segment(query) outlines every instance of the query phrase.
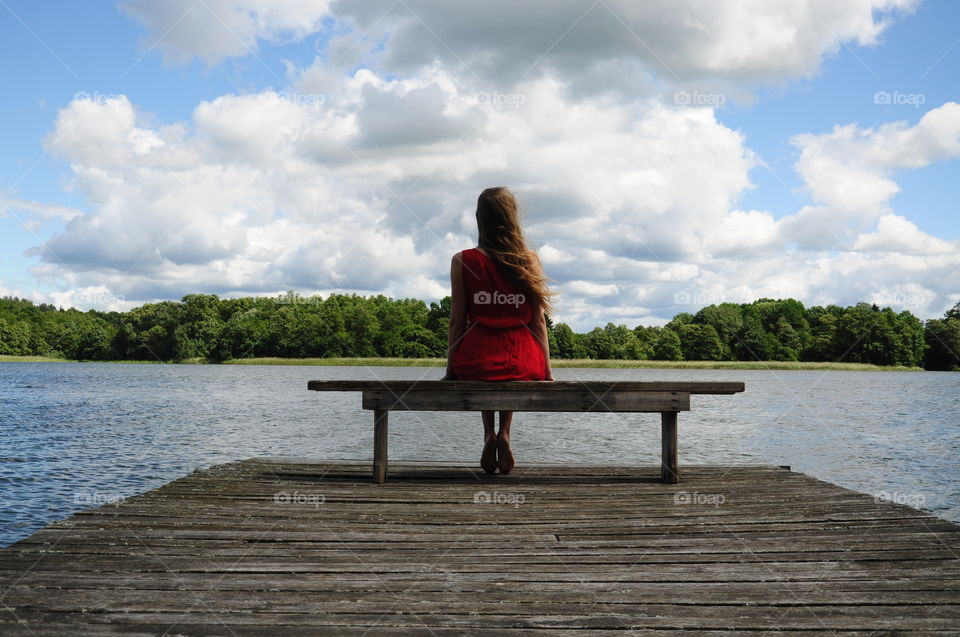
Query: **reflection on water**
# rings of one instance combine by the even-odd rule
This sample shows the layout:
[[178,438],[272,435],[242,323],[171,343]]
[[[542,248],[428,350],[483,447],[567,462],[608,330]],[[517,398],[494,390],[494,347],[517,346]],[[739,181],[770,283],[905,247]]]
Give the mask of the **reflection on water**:
[[[372,455],[372,413],[361,410],[359,393],[319,393],[305,391],[310,379],[438,379],[443,368],[133,365],[61,363],[53,364],[0,363],[0,546],[11,543],[72,512],[149,490],[201,467],[262,455],[368,460]],[[556,369],[557,380],[744,380],[748,391],[731,396],[692,396],[692,411],[680,414],[680,464],[777,464],[866,493],[893,495],[946,518],[960,522],[960,373],[691,370]],[[659,463],[659,416],[655,414],[571,414],[517,413],[511,436],[518,462],[647,465]],[[482,443],[479,413],[391,412],[390,460],[455,460],[476,464]]]

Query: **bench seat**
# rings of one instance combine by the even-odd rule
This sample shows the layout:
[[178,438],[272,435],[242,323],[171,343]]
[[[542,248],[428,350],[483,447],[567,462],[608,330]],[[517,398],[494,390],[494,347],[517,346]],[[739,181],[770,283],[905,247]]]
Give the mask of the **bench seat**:
[[391,410],[426,411],[475,411],[488,410],[582,412],[659,412],[661,416],[661,478],[668,483],[679,482],[677,447],[677,412],[690,410],[690,394],[732,394],[745,391],[744,382],[680,381],[480,381],[410,380],[314,380],[308,382],[308,390],[361,392],[361,408],[374,411],[374,451],[373,480],[378,483],[386,481],[388,414]]

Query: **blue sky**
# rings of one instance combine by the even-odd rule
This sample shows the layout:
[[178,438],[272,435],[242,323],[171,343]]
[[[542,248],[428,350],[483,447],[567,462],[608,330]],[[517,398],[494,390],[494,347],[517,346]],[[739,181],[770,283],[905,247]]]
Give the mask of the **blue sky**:
[[[840,10],[817,2],[794,17],[771,2],[769,11],[795,28],[796,43],[777,55],[779,43],[755,31],[764,21],[742,2],[712,8],[701,19],[723,26],[711,42],[690,43],[679,2],[673,14],[649,15],[626,2],[587,3],[544,19],[534,2],[503,5],[530,42],[484,35],[481,18],[457,6],[420,2],[347,9],[319,2],[308,12],[267,0],[143,3],[0,0],[0,66],[7,84],[0,105],[4,138],[0,158],[0,292],[79,307],[122,308],[199,291],[224,295],[352,291],[434,299],[446,294],[448,253],[474,244],[469,212],[478,189],[498,181],[514,188],[529,218],[528,233],[567,302],[558,306],[559,317],[582,329],[608,321],[657,324],[686,308],[684,299],[748,301],[759,296],[793,296],[809,304],[871,300],[934,317],[958,300],[959,188],[954,104],[960,84],[960,4],[944,0],[917,3],[862,0]],[[678,90],[724,95],[720,108],[682,108],[669,98]],[[469,98],[497,93],[520,96],[520,107],[479,109]],[[321,103],[266,110],[272,93],[320,97]],[[893,182],[897,194],[845,196],[846,192],[874,182],[880,191]],[[834,136],[834,127],[854,125],[862,144]],[[92,147],[131,144],[109,161]],[[876,132],[900,120],[915,137]],[[914,140],[935,136],[942,147],[913,151]],[[733,55],[746,33],[759,40],[746,54]],[[63,206],[77,214],[70,227],[50,206]],[[121,253],[118,248],[141,240],[146,252]],[[877,104],[878,91],[909,103]],[[110,127],[128,114],[133,124],[119,132]],[[173,142],[161,132],[181,123]],[[164,198],[192,192],[180,205]],[[685,187],[705,193],[702,205]],[[131,149],[145,138],[150,151]],[[93,110],[77,103],[93,97]]]
[[[930,106],[957,99],[960,80],[960,3],[941,1],[921,3],[913,14],[895,22],[883,35],[879,45],[867,47],[844,45],[835,55],[826,58],[815,78],[790,82],[786,88],[777,87],[760,90],[756,103],[721,110],[718,114],[720,120],[748,135],[748,144],[764,157],[777,178],[761,167],[750,175],[759,188],[745,195],[743,206],[764,208],[774,211],[793,212],[800,202],[789,189],[803,186],[792,169],[797,153],[788,143],[793,134],[804,132],[828,132],[835,124],[853,122],[869,127],[896,120],[904,120],[914,125]],[[960,167],[953,161],[902,173],[898,180],[904,188],[896,197],[897,208],[925,231],[945,239],[960,239],[960,215],[951,214],[950,202],[960,200]],[[908,103],[880,107],[873,103],[873,95],[880,91],[923,95],[926,102],[919,107]]]

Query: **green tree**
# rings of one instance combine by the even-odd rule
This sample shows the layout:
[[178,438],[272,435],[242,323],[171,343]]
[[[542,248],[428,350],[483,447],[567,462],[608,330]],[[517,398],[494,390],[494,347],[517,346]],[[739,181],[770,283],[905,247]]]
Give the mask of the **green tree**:
[[776,345],[774,337],[765,330],[759,311],[752,305],[744,305],[741,309],[743,324],[737,339],[734,353],[736,360],[762,361],[771,360],[772,351]]
[[676,330],[680,339],[684,360],[697,360],[704,361],[721,360],[724,352],[723,345],[713,325],[705,325],[694,323],[686,323],[677,326]]
[[587,352],[587,358],[594,359],[609,359],[614,357],[615,345],[610,334],[606,331],[599,327],[597,327],[584,335],[584,345]]
[[844,315],[844,309],[835,305],[831,305],[825,308],[817,306],[808,309],[809,323],[811,327],[811,338],[803,355],[803,360],[814,361],[837,361],[842,353],[838,350],[837,327],[839,319]]
[[221,312],[221,304],[218,295],[193,294],[182,297],[179,315],[179,325],[174,337],[175,343],[175,359],[180,360],[195,357],[205,357],[209,356],[225,325]]
[[262,307],[252,307],[246,311],[233,313],[221,331],[217,341],[211,352],[212,357],[219,360],[250,358],[265,355],[271,355],[271,351],[263,347],[263,339],[268,330],[269,323],[266,317],[267,311]]
[[9,325],[5,320],[0,319],[0,338],[0,353],[8,355],[30,355],[31,353],[29,346],[31,333],[30,326],[27,322],[16,322]]
[[694,317],[694,322],[714,327],[723,345],[722,360],[731,360],[735,353],[739,333],[742,329],[744,324],[741,306],[733,303],[722,303],[718,305],[712,305],[702,308]]
[[628,329],[625,325],[618,325],[608,322],[604,328],[604,331],[608,338],[604,341],[610,344],[607,358],[624,360],[625,359],[637,359],[640,345],[633,330]]
[[653,360],[677,361],[683,360],[683,352],[680,337],[672,328],[664,327],[659,330],[657,334],[657,339],[653,346]]
[[113,347],[113,341],[116,329],[104,321],[98,320],[91,320],[81,328],[77,348],[71,357],[81,360],[112,360],[118,356]]
[[372,357],[377,355],[375,340],[379,331],[379,325],[375,315],[363,298],[352,294],[347,302],[343,314],[344,324],[347,338],[348,356],[365,357]]
[[580,335],[575,333],[566,323],[558,323],[551,331],[553,338],[553,342],[551,352],[551,356],[555,358],[572,359],[583,359],[588,358],[588,352]]
[[927,347],[924,364],[927,369],[941,371],[960,371],[960,301],[946,312],[943,319],[932,319],[926,322],[925,339]]
[[638,360],[648,360],[654,358],[654,347],[658,338],[659,328],[657,327],[639,325],[633,329],[636,340],[636,349],[634,358]]

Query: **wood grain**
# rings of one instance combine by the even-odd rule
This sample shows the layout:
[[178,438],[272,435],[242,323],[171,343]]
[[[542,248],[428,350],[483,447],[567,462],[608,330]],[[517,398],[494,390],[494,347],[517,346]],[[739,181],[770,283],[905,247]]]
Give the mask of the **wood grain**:
[[308,389],[315,391],[353,391],[376,390],[390,391],[400,394],[410,390],[429,391],[464,391],[468,390],[501,392],[537,390],[547,392],[578,390],[590,391],[601,395],[610,390],[627,391],[677,392],[686,392],[692,394],[730,394],[742,392],[746,389],[743,382],[622,381],[453,381],[431,380],[313,380],[308,382]]
[[960,623],[960,526],[902,505],[889,503],[777,467],[684,466],[684,484],[662,484],[660,467],[530,466],[518,448],[520,465],[508,476],[486,476],[476,467],[447,463],[393,464],[390,484],[371,484],[368,463],[254,459],[198,471],[148,493],[74,515],[0,551],[0,635],[503,635],[608,635],[670,630],[670,635],[765,634],[955,634]]

